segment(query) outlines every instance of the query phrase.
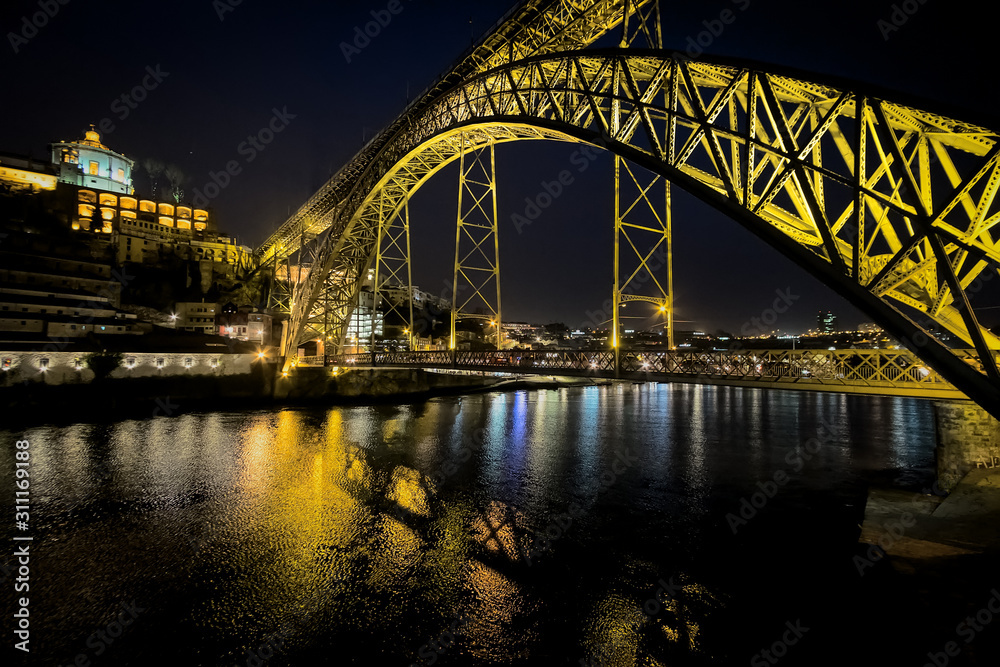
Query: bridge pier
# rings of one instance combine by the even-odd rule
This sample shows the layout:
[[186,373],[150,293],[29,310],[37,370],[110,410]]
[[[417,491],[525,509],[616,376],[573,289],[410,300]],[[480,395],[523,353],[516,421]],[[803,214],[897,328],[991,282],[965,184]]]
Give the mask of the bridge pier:
[[977,468],[1000,468],[1000,422],[975,403],[968,400],[934,401],[937,437],[936,462],[938,485],[943,491],[950,492],[967,473]]

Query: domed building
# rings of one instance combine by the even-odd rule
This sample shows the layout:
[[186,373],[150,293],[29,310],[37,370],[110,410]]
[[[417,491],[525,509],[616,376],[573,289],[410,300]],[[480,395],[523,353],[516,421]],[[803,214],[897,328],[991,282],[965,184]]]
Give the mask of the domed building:
[[58,166],[58,180],[64,183],[127,195],[133,194],[132,177],[133,160],[111,150],[101,142],[101,137],[91,124],[91,129],[86,132],[83,140],[72,142],[60,142],[52,144],[52,163]]

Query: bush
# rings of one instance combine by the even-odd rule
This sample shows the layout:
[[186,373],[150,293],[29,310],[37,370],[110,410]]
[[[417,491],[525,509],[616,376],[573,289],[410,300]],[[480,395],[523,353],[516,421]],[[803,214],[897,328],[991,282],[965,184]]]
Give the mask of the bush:
[[92,353],[85,358],[85,364],[95,373],[95,381],[100,381],[104,380],[112,374],[115,370],[121,366],[124,357],[123,353],[102,351],[98,353]]

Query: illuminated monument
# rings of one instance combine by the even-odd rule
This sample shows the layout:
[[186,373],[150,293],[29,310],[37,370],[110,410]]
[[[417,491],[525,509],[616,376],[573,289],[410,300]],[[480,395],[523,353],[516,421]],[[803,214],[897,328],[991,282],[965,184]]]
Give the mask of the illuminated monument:
[[91,127],[82,140],[51,144],[51,163],[45,164],[14,156],[0,156],[0,185],[13,192],[55,192],[61,217],[76,231],[98,234],[115,246],[117,261],[156,264],[168,256],[194,261],[202,261],[234,266],[245,265],[251,250],[239,246],[230,236],[219,231],[208,210],[178,203],[136,198],[132,179],[134,160],[112,150],[102,143],[100,134]]
[[61,142],[52,144],[52,163],[58,166],[58,180],[63,183],[84,187],[89,187],[115,193],[129,195],[133,194],[132,177],[133,160],[111,150],[101,142],[100,134],[91,127],[84,139],[76,142]]

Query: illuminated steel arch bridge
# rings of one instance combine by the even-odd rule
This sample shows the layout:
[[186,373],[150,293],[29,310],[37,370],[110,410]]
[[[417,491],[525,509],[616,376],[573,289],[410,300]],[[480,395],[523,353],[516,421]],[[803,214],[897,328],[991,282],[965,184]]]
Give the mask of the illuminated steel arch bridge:
[[[409,285],[409,199],[429,178],[453,161],[461,163],[452,316],[452,347],[456,323],[478,304],[480,314],[500,326],[499,247],[497,239],[495,145],[511,141],[550,140],[600,146],[615,155],[614,336],[619,332],[618,305],[631,300],[651,301],[672,317],[672,276],[650,270],[652,256],[670,245],[670,183],[675,184],[733,218],[866,312],[948,382],[1000,417],[1000,378],[996,358],[1000,340],[980,324],[976,310],[1000,263],[996,193],[1000,183],[1000,144],[993,130],[897,102],[859,86],[745,62],[706,58],[694,62],[662,49],[656,0],[529,0],[513,10],[454,68],[411,105],[257,250],[261,261],[273,265],[276,278],[271,306],[291,314],[281,351],[288,364],[300,342],[320,338],[341,350],[361,286],[373,271],[376,290],[385,276]],[[619,36],[619,48],[591,48],[605,35]],[[941,331],[963,342],[961,351],[943,343]]]

